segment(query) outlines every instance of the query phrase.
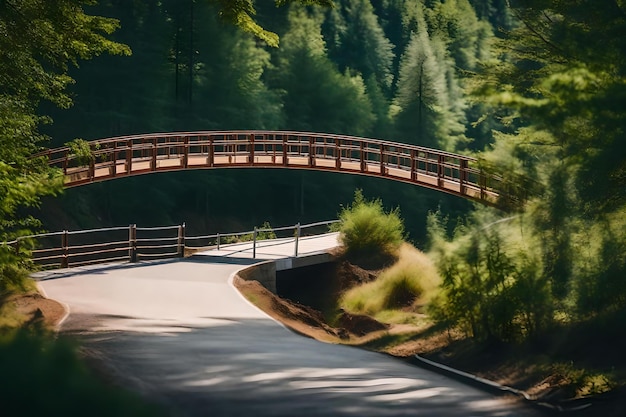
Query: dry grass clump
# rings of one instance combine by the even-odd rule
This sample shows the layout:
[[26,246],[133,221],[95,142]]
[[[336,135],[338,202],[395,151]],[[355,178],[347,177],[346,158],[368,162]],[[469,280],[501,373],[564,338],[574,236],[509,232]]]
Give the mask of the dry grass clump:
[[346,292],[340,300],[340,304],[343,309],[354,314],[365,314],[377,317],[385,317],[387,321],[396,316],[390,312],[395,310],[419,312],[436,293],[439,282],[439,278],[436,268],[428,257],[409,244],[405,243],[399,248],[397,261],[391,266],[383,271],[376,280],[354,287]]

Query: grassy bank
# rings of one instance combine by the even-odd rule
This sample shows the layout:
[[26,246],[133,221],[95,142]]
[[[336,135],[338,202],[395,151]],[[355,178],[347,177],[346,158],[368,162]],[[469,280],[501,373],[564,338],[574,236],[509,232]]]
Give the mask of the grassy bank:
[[339,304],[342,309],[353,314],[364,314],[386,323],[409,323],[423,318],[426,306],[430,300],[436,293],[439,283],[439,277],[435,267],[427,256],[405,242],[399,248],[396,254],[396,261],[390,266],[381,271],[377,278],[373,281],[352,287],[341,296]]

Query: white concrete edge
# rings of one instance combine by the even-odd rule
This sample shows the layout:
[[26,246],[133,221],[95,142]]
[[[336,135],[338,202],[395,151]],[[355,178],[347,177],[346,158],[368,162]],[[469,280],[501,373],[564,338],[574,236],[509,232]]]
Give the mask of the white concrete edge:
[[577,406],[565,408],[558,404],[554,404],[539,400],[535,397],[522,390],[517,389],[512,387],[500,384],[494,381],[483,378],[448,366],[425,358],[415,354],[414,357],[419,361],[446,374],[451,374],[459,378],[471,381],[483,386],[483,388],[488,388],[497,390],[503,393],[510,393],[522,398],[526,401],[541,408],[559,412],[570,412],[579,411],[591,407],[591,403],[584,404]]
[[39,292],[44,298],[54,301],[60,304],[63,308],[65,313],[61,319],[55,324],[54,329],[57,334],[60,331],[62,324],[66,321],[70,314],[70,306],[63,302],[50,298],[47,294],[44,289],[39,282],[36,282],[36,285]]
[[521,396],[530,401],[534,400],[534,398],[525,392],[514,388],[502,385],[490,380],[447,366],[422,357],[416,354],[414,355],[416,359],[433,367],[438,368],[444,371],[455,374],[463,378],[470,379],[482,384],[505,392],[509,392]]

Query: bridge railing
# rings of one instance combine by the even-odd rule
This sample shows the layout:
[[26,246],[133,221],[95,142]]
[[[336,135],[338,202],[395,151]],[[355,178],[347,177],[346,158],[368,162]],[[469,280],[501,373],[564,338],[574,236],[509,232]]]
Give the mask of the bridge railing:
[[38,155],[47,157],[49,165],[61,168],[66,176],[66,187],[74,186],[121,176],[172,170],[229,167],[285,167],[337,171],[383,177],[436,189],[493,205],[504,191],[502,177],[481,170],[476,158],[418,146],[374,139],[317,133],[274,131],[208,131],[167,133],[127,136],[98,140],[90,142],[91,155],[74,155],[69,147],[48,150]]
[[137,262],[143,260],[183,257],[202,250],[217,249],[216,256],[220,254],[219,250],[245,242],[252,242],[252,256],[256,259],[256,249],[265,245],[264,241],[270,237],[286,242],[293,242],[294,248],[293,256],[299,256],[298,243],[307,237],[327,233],[331,224],[338,222],[338,219],[314,223],[273,228],[256,228],[252,230],[232,233],[221,233],[199,236],[185,236],[186,224],[161,227],[138,227],[135,223],[125,227],[117,227],[72,231],[62,231],[24,236],[4,244],[12,247],[15,252],[28,251],[34,264],[43,269],[67,268],[99,263],[120,262]]

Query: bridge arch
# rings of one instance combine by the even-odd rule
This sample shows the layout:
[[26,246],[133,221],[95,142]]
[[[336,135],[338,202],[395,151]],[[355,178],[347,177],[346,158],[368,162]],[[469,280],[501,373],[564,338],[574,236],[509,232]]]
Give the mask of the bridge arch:
[[282,131],[211,131],[158,133],[115,137],[90,141],[91,158],[73,154],[71,148],[63,147],[45,151],[37,155],[47,157],[49,165],[63,169],[66,188],[117,178],[158,172],[197,169],[238,168],[286,168],[338,172],[384,178],[433,189],[490,205],[496,205],[502,192],[502,179],[479,169],[476,158],[403,143],[349,136],[317,133]]

